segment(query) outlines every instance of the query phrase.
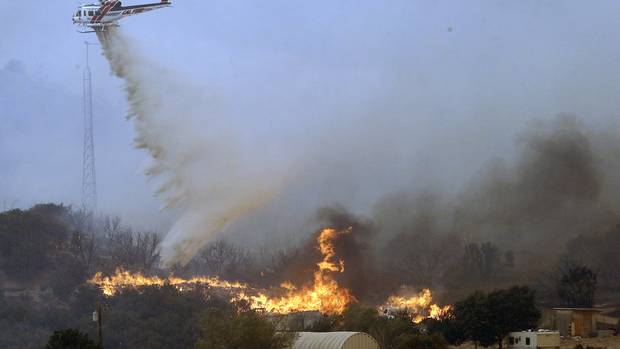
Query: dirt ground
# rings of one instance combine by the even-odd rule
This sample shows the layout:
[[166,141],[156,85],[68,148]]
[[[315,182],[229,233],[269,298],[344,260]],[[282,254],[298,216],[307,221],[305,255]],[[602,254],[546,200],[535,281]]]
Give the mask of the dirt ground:
[[561,348],[564,349],[574,348],[579,342],[585,348],[588,346],[592,347],[612,349],[620,349],[620,337],[614,336],[615,337],[599,338],[592,338],[570,339],[565,339],[561,340]]
[[[587,346],[599,348],[614,349],[620,349],[620,336],[614,336],[616,337],[598,338],[592,338],[570,339],[561,339],[561,349],[573,349],[576,345],[580,343],[585,349]],[[460,349],[473,349],[475,348],[474,344],[469,342],[453,348]],[[483,348],[479,346],[479,349],[483,349]],[[493,347],[497,349],[497,346]]]

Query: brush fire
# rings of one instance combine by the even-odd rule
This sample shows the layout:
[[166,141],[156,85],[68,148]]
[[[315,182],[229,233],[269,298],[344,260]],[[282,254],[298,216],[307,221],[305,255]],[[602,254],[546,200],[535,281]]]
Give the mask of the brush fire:
[[[147,276],[140,273],[131,273],[118,268],[112,276],[104,276],[100,271],[88,282],[98,286],[106,296],[112,296],[122,288],[138,288],[142,286],[156,286],[171,285],[182,291],[197,285],[202,285],[229,293],[231,301],[246,301],[252,308],[275,314],[287,314],[306,311],[319,311],[324,314],[335,315],[343,313],[347,306],[358,301],[349,289],[341,286],[335,278],[337,274],[344,273],[346,265],[344,260],[338,257],[333,242],[340,236],[354,233],[352,228],[341,230],[329,228],[321,230],[316,239],[317,249],[321,252],[322,259],[316,263],[312,281],[300,287],[288,282],[268,290],[257,288],[245,283],[222,280],[216,277],[195,277],[187,279],[171,275],[167,277]],[[408,313],[414,323],[418,323],[427,318],[437,318],[449,310],[451,306],[440,306],[434,303],[430,289],[424,289],[420,293],[409,296],[397,295],[390,296],[377,310],[383,315],[390,317],[402,312]]]
[[394,316],[398,313],[404,311],[412,315],[412,322],[419,323],[427,318],[432,318],[436,319],[447,313],[451,309],[451,305],[440,306],[432,302],[432,292],[428,289],[424,289],[419,294],[410,296],[409,297],[396,295],[390,296],[385,304],[380,309],[382,313],[387,316]]

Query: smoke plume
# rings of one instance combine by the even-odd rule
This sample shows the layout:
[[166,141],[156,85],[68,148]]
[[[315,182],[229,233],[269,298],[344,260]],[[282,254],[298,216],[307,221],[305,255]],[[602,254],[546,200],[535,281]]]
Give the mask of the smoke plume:
[[617,199],[609,196],[618,178],[610,175],[615,171],[606,161],[618,164],[618,158],[607,155],[607,149],[618,146],[618,137],[608,137],[589,129],[571,115],[560,115],[555,120],[535,123],[523,133],[519,141],[520,151],[516,163],[512,165],[499,161],[492,164],[477,181],[473,182],[457,205],[458,216],[453,224],[460,230],[481,238],[490,238],[504,244],[545,244],[555,246],[580,233],[599,230],[616,223],[620,207]]
[[[337,276],[339,283],[351,289],[356,298],[367,301],[381,299],[405,285],[419,289],[428,287],[439,293],[466,292],[479,287],[497,287],[504,282],[508,285],[518,282],[528,283],[542,271],[547,270],[565,253],[567,243],[577,236],[590,236],[620,223],[620,205],[618,191],[620,137],[612,132],[605,132],[586,126],[574,116],[561,115],[552,120],[535,122],[522,131],[516,142],[518,152],[513,159],[496,159],[479,171],[479,175],[464,184],[462,191],[451,195],[440,190],[406,191],[384,196],[368,216],[354,214],[340,206],[318,209],[317,224],[342,229],[351,228],[352,234],[343,235],[333,242],[337,253],[345,262],[344,272]],[[301,257],[285,269],[287,275],[303,275],[303,271],[311,267],[311,247],[303,246]]]
[[135,52],[135,46],[117,29],[112,28],[97,34],[114,74],[124,80],[129,106],[129,117],[134,123],[136,134],[135,147],[146,149],[154,161],[145,172],[161,184],[158,194],[164,198],[167,207],[179,209],[180,216],[165,237],[161,245],[162,263],[169,266],[176,263],[185,264],[211,239],[231,222],[267,202],[276,190],[277,177],[257,166],[247,166],[249,156],[235,142],[226,125],[226,121],[216,108],[217,101],[197,88],[192,89],[187,81],[180,82],[178,78]]
[[[433,286],[437,279],[449,274],[451,265],[459,258],[465,243],[492,241],[504,250],[525,251],[534,245],[556,246],[560,254],[566,241],[584,232],[601,230],[617,222],[620,209],[619,194],[620,162],[617,155],[620,143],[618,135],[587,127],[574,116],[562,115],[551,121],[540,121],[525,129],[517,141],[517,155],[491,161],[471,180],[456,172],[452,180],[459,184],[460,190],[415,189],[404,184],[399,194],[383,196],[372,209],[364,213],[355,197],[367,202],[376,194],[365,196],[359,194],[392,191],[394,186],[383,178],[380,169],[390,172],[385,159],[385,136],[370,143],[348,136],[349,144],[313,144],[318,155],[306,165],[308,177],[283,186],[283,172],[260,165],[235,140],[213,98],[206,98],[202,92],[136,54],[130,42],[115,29],[99,35],[114,74],[125,80],[131,116],[136,128],[136,146],[149,150],[154,160],[147,174],[162,181],[161,192],[169,207],[180,209],[181,215],[162,243],[162,256],[166,264],[187,263],[205,243],[230,223],[244,217],[270,201],[263,230],[268,231],[276,226],[272,216],[277,213],[280,221],[291,216],[306,216],[315,208],[334,198],[345,208],[321,211],[317,225],[344,229],[357,224],[358,233],[336,247],[352,262],[340,281],[353,289],[364,289],[367,268],[383,266],[396,272],[410,283]],[[294,274],[312,267],[301,261],[289,268]],[[338,167],[345,181],[326,181]],[[345,192],[322,201],[320,196],[340,191]],[[363,153],[363,160],[348,155]],[[288,235],[294,227],[281,227]],[[317,252],[311,249],[306,249],[306,257]],[[271,200],[276,193],[280,194],[277,200]]]

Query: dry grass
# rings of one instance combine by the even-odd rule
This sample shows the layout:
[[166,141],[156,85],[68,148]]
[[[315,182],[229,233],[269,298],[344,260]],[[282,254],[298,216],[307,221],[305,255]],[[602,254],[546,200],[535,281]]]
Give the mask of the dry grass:
[[615,337],[599,338],[582,338],[578,340],[576,339],[566,339],[561,341],[561,349],[570,349],[574,348],[577,344],[581,344],[584,348],[590,347],[599,348],[616,349],[620,349],[620,337],[616,336]]

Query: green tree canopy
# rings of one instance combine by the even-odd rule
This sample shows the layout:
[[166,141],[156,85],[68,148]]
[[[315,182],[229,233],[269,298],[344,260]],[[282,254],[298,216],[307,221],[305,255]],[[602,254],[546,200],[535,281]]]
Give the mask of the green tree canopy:
[[500,349],[502,348],[502,339],[511,332],[536,328],[541,315],[540,311],[536,308],[534,291],[524,286],[515,286],[509,289],[492,291],[487,297],[488,316],[488,322],[490,331],[495,335],[495,342],[499,344]]
[[446,349],[447,347],[446,341],[440,336],[436,334],[429,335],[415,334],[406,333],[401,335],[397,338],[393,347],[395,349]]
[[457,344],[467,339],[471,340],[486,347],[498,343],[501,349],[503,338],[510,332],[536,328],[540,313],[535,305],[535,293],[527,287],[516,286],[509,289],[497,290],[487,294],[478,290],[462,301],[456,303],[452,311],[443,319],[439,323],[435,322],[430,328],[431,331],[439,331],[453,344]]
[[195,347],[200,349],[288,349],[295,337],[293,333],[277,333],[276,328],[276,323],[271,321],[250,308],[245,304],[233,304],[212,298],[208,303],[199,323],[199,337]]

